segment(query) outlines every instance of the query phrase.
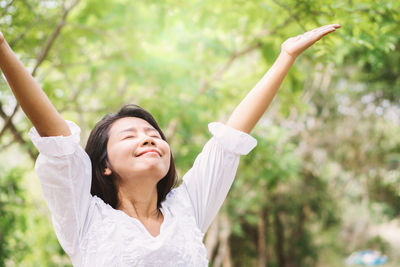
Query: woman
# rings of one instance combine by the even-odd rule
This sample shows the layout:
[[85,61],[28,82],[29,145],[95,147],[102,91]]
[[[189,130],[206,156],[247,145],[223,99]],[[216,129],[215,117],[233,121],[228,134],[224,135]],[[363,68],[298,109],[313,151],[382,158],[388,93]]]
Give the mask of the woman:
[[63,119],[31,76],[16,57],[0,33],[0,66],[15,96],[34,127],[30,132],[30,137],[40,153],[36,163],[36,168],[45,198],[51,212],[53,223],[58,239],[75,266],[207,266],[206,251],[202,241],[203,236],[222,204],[232,183],[238,164],[240,155],[249,153],[256,144],[255,139],[248,135],[273,99],[283,80],[298,55],[324,36],[340,27],[337,23],[324,26],[285,41],[282,45],[281,53],[271,68],[249,93],[233,112],[226,124],[216,123],[209,124],[209,130],[213,135],[196,159],[192,168],[186,173],[180,186],[172,190],[175,180],[175,168],[170,148],[161,130],[152,116],[142,108],[132,105],[125,106],[116,114],[107,115],[96,125],[89,138],[85,152],[79,145],[80,127]]

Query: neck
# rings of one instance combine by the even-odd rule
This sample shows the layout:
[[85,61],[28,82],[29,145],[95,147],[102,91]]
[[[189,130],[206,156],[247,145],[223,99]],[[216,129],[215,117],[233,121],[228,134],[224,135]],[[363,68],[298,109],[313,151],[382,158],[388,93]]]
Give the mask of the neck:
[[118,195],[119,203],[117,209],[121,210],[128,214],[129,216],[140,219],[147,219],[151,218],[158,217],[160,213],[157,207],[157,202],[158,198],[157,189],[156,185],[148,186],[140,185],[136,184],[123,184],[118,186]]

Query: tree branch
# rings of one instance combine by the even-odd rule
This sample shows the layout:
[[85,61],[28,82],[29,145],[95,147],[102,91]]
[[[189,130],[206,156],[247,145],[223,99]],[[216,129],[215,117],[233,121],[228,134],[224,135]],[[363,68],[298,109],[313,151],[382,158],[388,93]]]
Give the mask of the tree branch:
[[[56,39],[59,35],[62,29],[66,22],[66,19],[71,10],[78,4],[80,0],[76,0],[68,7],[63,6],[63,14],[56,27],[53,31],[48,40],[45,46],[37,58],[36,63],[31,74],[33,76],[35,76],[36,72],[39,67],[43,62],[48,54],[54,43]],[[13,123],[12,120],[19,108],[18,102],[14,108],[13,113],[9,116],[5,113],[0,102],[0,115],[5,122],[3,128],[0,133],[0,138],[6,129],[10,129],[11,133],[13,134],[14,140],[23,145],[27,144]],[[35,160],[36,154],[28,148],[28,152],[32,159]]]
[[[1,131],[0,132],[0,139],[2,135],[3,135],[7,128],[9,128],[12,122],[11,121],[12,117],[14,116],[18,109],[18,105],[16,105],[11,115],[9,116],[6,115],[2,109],[2,105],[0,101],[0,113],[3,114],[2,116],[4,119],[5,121],[5,123]],[[3,117],[3,115],[5,115],[5,117]]]
[[78,4],[79,0],[77,0],[73,2],[73,3],[70,7],[66,8],[64,6],[64,12],[56,27],[53,31],[48,40],[44,48],[41,52],[37,58],[36,63],[32,72],[32,76],[35,76],[36,72],[38,68],[42,63],[46,57],[54,43],[56,39],[59,35],[62,29],[66,22],[66,19],[69,13],[72,9],[74,7]]
[[276,4],[287,11],[291,17],[292,18],[295,20],[302,29],[303,31],[307,31],[305,26],[301,23],[301,21],[298,16],[299,14],[299,12],[292,14],[292,8],[282,3],[277,0],[273,0]]
[[4,150],[13,144],[13,140],[8,143],[1,146],[0,147],[0,151],[3,151]]
[[11,0],[3,9],[0,15],[0,18],[4,16],[7,12],[9,7],[10,7],[15,0]]
[[297,12],[295,15],[289,17],[283,22],[277,26],[272,30],[263,30],[256,34],[252,41],[249,43],[254,43],[237,52],[232,52],[231,55],[223,66],[212,75],[210,79],[204,80],[201,83],[201,85],[198,91],[200,95],[201,94],[205,93],[209,88],[212,81],[217,81],[221,79],[223,75],[230,67],[234,62],[237,59],[248,54],[261,47],[263,43],[259,39],[266,36],[274,34],[284,27],[292,20],[297,16]]
[[[195,95],[194,98],[198,97],[198,95],[203,94],[209,89],[212,82],[215,81],[221,80],[224,73],[229,70],[229,69],[236,59],[246,55],[261,47],[263,43],[259,39],[266,36],[274,34],[287,25],[291,21],[294,19],[294,16],[290,16],[283,22],[270,31],[265,29],[256,34],[252,41],[249,42],[252,44],[237,52],[232,52],[230,56],[223,66],[217,70],[209,79],[205,79],[200,82],[200,86],[198,90],[198,94]],[[178,128],[178,119],[174,118],[170,124],[166,132],[166,135],[169,141],[171,141]],[[296,16],[299,14],[297,13],[294,15]]]
[[[22,136],[22,135],[11,121],[9,116],[4,112],[0,102],[0,117],[2,117],[5,122],[9,121],[8,126],[7,128],[10,130],[13,136],[14,140],[20,144],[21,145],[26,145],[27,143]],[[27,148],[29,156],[33,159],[31,160],[35,160],[37,155],[36,154],[35,152],[28,148]]]
[[240,57],[253,51],[261,46],[261,42],[258,42],[254,45],[249,46],[241,51],[237,52],[233,52],[224,65],[218,70],[213,74],[210,80],[203,80],[200,87],[198,91],[199,94],[203,94],[209,89],[211,81],[217,81],[221,79],[223,75],[230,67],[235,60]]

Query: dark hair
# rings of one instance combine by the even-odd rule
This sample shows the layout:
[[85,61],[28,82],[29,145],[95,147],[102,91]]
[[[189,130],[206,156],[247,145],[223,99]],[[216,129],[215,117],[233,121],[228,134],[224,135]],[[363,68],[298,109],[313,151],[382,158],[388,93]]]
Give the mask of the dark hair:
[[[166,140],[165,136],[152,115],[144,109],[136,105],[130,104],[123,106],[116,114],[108,114],[99,121],[91,132],[86,145],[85,149],[90,158],[92,165],[92,173],[91,194],[97,196],[114,208],[117,208],[119,202],[117,188],[115,181],[116,178],[114,174],[108,176],[104,174],[104,170],[108,166],[107,145],[109,137],[109,131],[113,123],[117,120],[126,117],[135,117],[143,119],[153,126],[160,134],[163,140]],[[174,161],[171,152],[170,162],[170,166],[167,174],[157,183],[157,192],[158,196],[157,203],[157,207],[160,208],[162,202],[175,184],[176,182],[176,171]]]

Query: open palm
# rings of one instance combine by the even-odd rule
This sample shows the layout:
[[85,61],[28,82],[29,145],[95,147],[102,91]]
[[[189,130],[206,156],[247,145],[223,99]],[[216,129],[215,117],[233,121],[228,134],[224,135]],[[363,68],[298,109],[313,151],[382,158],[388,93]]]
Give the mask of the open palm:
[[298,36],[287,39],[282,45],[282,51],[286,52],[290,56],[296,57],[305,50],[319,40],[324,36],[336,30],[341,25],[337,24],[329,24],[331,25],[326,25],[307,32]]

